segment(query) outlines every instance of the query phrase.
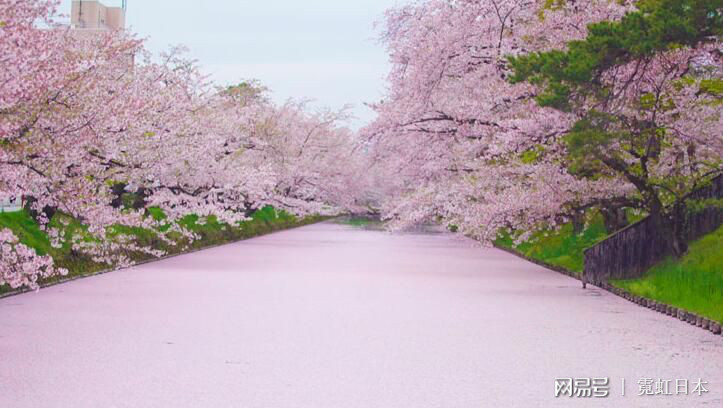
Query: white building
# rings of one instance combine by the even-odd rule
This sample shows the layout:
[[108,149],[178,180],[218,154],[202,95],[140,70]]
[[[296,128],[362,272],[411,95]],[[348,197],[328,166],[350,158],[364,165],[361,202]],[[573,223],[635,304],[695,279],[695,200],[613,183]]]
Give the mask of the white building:
[[[76,38],[81,39],[94,39],[98,34],[102,34],[113,31],[124,30],[126,22],[126,11],[127,1],[123,0],[122,7],[109,7],[96,0],[73,0],[71,4],[71,15],[70,27],[73,29],[69,32]],[[124,63],[124,68],[132,69],[134,65],[135,59],[135,55],[129,55],[126,63]]]
[[22,208],[22,204],[21,200],[17,199],[12,199],[8,200],[0,200],[0,213],[9,212],[14,212],[18,211]]
[[125,28],[125,19],[126,1],[124,0],[122,7],[108,7],[96,0],[73,0],[71,6],[71,25],[74,29],[81,30],[101,31],[104,30],[117,30]]

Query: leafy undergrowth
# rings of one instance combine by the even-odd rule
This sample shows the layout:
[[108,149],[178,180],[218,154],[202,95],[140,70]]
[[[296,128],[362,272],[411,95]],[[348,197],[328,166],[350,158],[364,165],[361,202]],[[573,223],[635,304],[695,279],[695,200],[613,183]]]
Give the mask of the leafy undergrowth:
[[565,224],[559,230],[542,230],[537,232],[527,241],[515,246],[513,236],[504,231],[494,243],[498,246],[510,249],[522,254],[529,258],[535,259],[570,271],[581,276],[584,266],[584,250],[608,236],[602,217],[598,214],[591,214],[589,218],[587,225],[581,234],[574,234],[572,223]]
[[723,226],[718,229],[691,244],[688,253],[680,259],[669,258],[649,270],[643,278],[631,280],[618,280],[610,283],[631,293],[678,307],[723,323]]
[[[179,245],[170,245],[159,238],[155,231],[139,228],[118,225],[113,227],[113,234],[124,234],[133,236],[140,246],[146,246],[165,251],[169,256],[184,252],[241,240],[281,230],[322,221],[326,217],[316,216],[309,216],[301,219],[284,211],[277,211],[272,207],[268,206],[255,212],[250,219],[233,226],[219,222],[214,216],[208,217],[204,223],[198,223],[199,217],[194,215],[186,216],[180,223],[201,237],[190,244],[179,235],[170,235]],[[67,242],[62,248],[53,248],[47,235],[24,209],[18,212],[0,213],[0,229],[8,228],[17,236],[22,243],[34,249],[40,255],[50,255],[57,266],[68,269],[69,275],[62,278],[52,278],[44,280],[42,284],[49,284],[61,279],[90,275],[108,269],[108,265],[95,262],[89,257],[72,250]],[[79,222],[61,214],[56,214],[51,222],[51,226],[59,226],[62,218],[69,225],[62,227],[66,234],[72,234],[85,227]],[[144,253],[128,252],[125,254],[136,262],[148,261],[154,257]],[[166,217],[159,208],[151,208],[148,213],[157,220],[162,220]],[[0,294],[15,291],[8,286],[0,286]]]

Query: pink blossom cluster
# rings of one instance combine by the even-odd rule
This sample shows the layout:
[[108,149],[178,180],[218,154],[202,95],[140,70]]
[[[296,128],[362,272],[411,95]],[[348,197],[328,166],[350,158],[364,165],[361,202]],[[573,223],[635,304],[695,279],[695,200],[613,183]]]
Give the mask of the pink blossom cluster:
[[[630,180],[613,174],[587,180],[569,173],[564,137],[580,117],[580,112],[566,112],[540,107],[535,100],[539,89],[527,83],[511,84],[508,57],[553,49],[564,49],[568,42],[586,37],[588,23],[620,19],[636,2],[607,0],[550,2],[542,0],[426,0],[390,10],[386,16],[382,38],[388,49],[393,68],[388,76],[389,90],[384,100],[374,106],[379,118],[362,132],[371,147],[372,162],[378,173],[375,188],[381,198],[383,216],[399,229],[418,222],[444,222],[487,243],[495,239],[500,228],[524,230],[560,225],[578,212],[602,202],[628,199],[640,194]],[[722,134],[720,101],[700,95],[698,83],[706,78],[721,78],[711,67],[721,67],[720,43],[692,49],[675,50],[649,60],[644,66],[618,66],[603,76],[613,91],[609,105],[598,109],[656,121],[669,130],[671,149],[649,169],[655,177],[670,178],[685,174],[705,175],[703,167],[690,166],[682,170],[682,163],[707,163],[714,168],[720,165]],[[640,99],[650,93],[671,101],[669,110],[641,113]],[[702,72],[691,79],[682,80],[697,65]],[[695,150],[696,160],[680,160]]]
[[68,272],[64,269],[54,267],[52,258],[48,256],[40,256],[32,249],[20,243],[17,237],[8,229],[4,229],[0,231],[0,286],[7,285],[14,289],[22,287],[27,287],[33,289],[38,289],[38,279],[59,275],[66,275]]
[[[97,261],[115,265],[130,263],[124,254],[131,251],[162,255],[158,251],[140,247],[131,239],[109,233],[115,224],[156,229],[161,223],[193,240],[196,236],[176,223],[186,215],[217,216],[220,221],[230,223],[242,221],[257,208],[269,205],[301,215],[312,213],[334,213],[356,205],[355,192],[364,186],[359,176],[364,161],[357,153],[360,146],[355,134],[342,126],[347,112],[311,112],[304,102],[292,101],[278,106],[267,99],[261,86],[251,82],[232,87],[217,87],[199,72],[197,64],[183,57],[183,48],[173,48],[156,63],[141,41],[124,31],[84,35],[55,23],[57,0],[2,0],[0,6],[0,195],[31,198],[42,228],[48,231],[55,247],[65,242]],[[145,208],[135,210],[112,204],[118,198],[112,186],[124,184],[126,193],[143,194],[146,208],[156,205],[168,216],[160,223],[145,215]],[[87,225],[81,237],[54,231],[42,210],[50,207]],[[51,271],[38,259],[18,270]]]

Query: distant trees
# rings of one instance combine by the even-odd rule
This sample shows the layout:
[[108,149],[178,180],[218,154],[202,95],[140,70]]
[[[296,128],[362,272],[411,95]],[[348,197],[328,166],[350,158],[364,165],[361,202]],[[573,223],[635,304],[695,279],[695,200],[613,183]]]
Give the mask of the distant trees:
[[623,224],[622,208],[635,208],[659,216],[661,229],[671,234],[670,249],[679,254],[685,249],[680,237],[684,196],[719,173],[723,148],[721,119],[721,5],[719,0],[621,2],[617,1],[515,1],[497,0],[469,1],[431,0],[388,11],[384,37],[393,63],[388,98],[375,106],[380,118],[363,132],[373,147],[377,166],[395,180],[383,210],[394,225],[439,218],[484,241],[493,240],[501,227],[528,231],[580,219],[581,210],[600,209],[611,229]]
[[[179,231],[193,238],[177,221],[191,213],[203,217],[213,214],[222,222],[238,222],[255,209],[269,204],[298,214],[335,211],[353,203],[354,189],[358,178],[355,134],[339,126],[344,113],[328,112],[310,115],[303,103],[290,102],[278,107],[264,97],[265,88],[251,82],[228,88],[218,88],[207,82],[194,62],[183,58],[182,50],[172,49],[157,63],[152,61],[142,42],[125,32],[100,33],[94,36],[79,36],[54,22],[56,0],[9,0],[0,2],[0,190],[1,197],[30,196],[29,207],[57,245],[70,241],[75,249],[114,266],[130,263],[120,249],[127,248],[159,255],[157,251],[137,246],[131,237],[107,233],[115,224],[152,228],[159,226],[146,212],[147,207],[160,207],[167,216],[162,223],[173,225],[163,231]],[[7,230],[0,235],[0,284],[34,286],[38,277],[57,273],[45,257],[35,257]],[[50,218],[55,210],[79,219],[88,227],[82,236],[70,237],[50,227]],[[131,194],[143,198],[129,205],[123,200]]]

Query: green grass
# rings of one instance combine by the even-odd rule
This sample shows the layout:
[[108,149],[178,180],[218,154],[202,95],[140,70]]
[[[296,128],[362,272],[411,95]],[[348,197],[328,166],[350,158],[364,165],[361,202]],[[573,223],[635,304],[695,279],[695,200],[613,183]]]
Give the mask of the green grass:
[[631,293],[678,307],[723,323],[723,226],[716,231],[691,244],[688,253],[680,259],[669,258],[649,270],[643,278],[632,280],[615,280],[612,284]]
[[[61,248],[53,248],[46,233],[40,229],[38,225],[25,209],[17,212],[7,213],[0,213],[0,229],[8,228],[19,238],[20,242],[33,249],[40,255],[50,255],[53,259],[56,266],[70,270],[70,275],[86,274],[96,272],[108,267],[94,262],[88,257],[78,254],[71,250],[69,242]],[[72,220],[67,217],[69,221],[67,226],[63,227],[67,234],[71,234],[83,227],[76,220]],[[58,213],[51,222],[51,227],[59,227],[61,218],[66,217]],[[7,286],[0,286],[0,295],[13,290]],[[45,279],[44,283],[51,283],[59,278]]]
[[[310,216],[300,219],[293,215],[283,211],[276,211],[271,205],[255,211],[251,219],[232,226],[218,221],[215,216],[208,216],[204,223],[199,223],[199,216],[190,215],[181,220],[180,224],[197,234],[201,238],[190,243],[179,234],[169,233],[169,235],[178,245],[170,245],[160,239],[154,230],[118,225],[112,227],[111,236],[120,234],[133,236],[138,244],[165,251],[168,255],[172,255],[249,238],[293,227],[305,225],[321,221],[327,218],[319,216]],[[84,276],[108,269],[108,265],[93,262],[90,258],[72,250],[68,242],[61,248],[53,248],[48,237],[29,214],[25,210],[11,213],[0,213],[0,229],[10,228],[22,243],[35,250],[39,255],[50,255],[57,266],[68,269],[70,277]],[[66,234],[74,234],[85,227],[76,220],[61,214],[56,214],[51,221],[51,226],[60,227],[62,217],[67,225],[62,227]],[[124,254],[137,262],[153,259],[150,255],[142,253],[127,252]],[[159,221],[167,217],[160,208],[148,208],[148,215]],[[7,286],[0,286],[0,295],[13,290]],[[53,278],[42,281],[45,284],[53,283],[61,278]],[[169,226],[163,226],[160,230],[165,230]]]
[[514,242],[514,237],[507,233],[502,233],[495,243],[496,245],[513,250],[531,258],[553,265],[564,268],[579,275],[583,272],[584,264],[584,250],[608,236],[601,216],[597,214],[589,215],[588,225],[581,234],[573,234],[573,223],[564,224],[559,230],[542,230],[533,234],[531,239],[515,247]]
[[[723,323],[723,226],[716,231],[691,244],[688,254],[679,259],[669,258],[649,270],[643,278],[632,280],[620,280],[609,282],[613,285],[637,295],[679,307]],[[496,245],[510,249],[536,260],[567,269],[580,275],[584,267],[584,250],[607,237],[602,217],[593,213],[589,218],[588,226],[582,234],[574,235],[572,225],[568,224],[556,231],[544,230],[534,233],[530,240],[517,246],[514,245],[514,236],[504,232],[496,241]],[[628,217],[631,222],[637,221],[644,216],[630,213]]]
[[38,254],[43,255],[50,253],[52,249],[50,241],[47,236],[25,210],[8,213],[0,213],[0,229],[8,229],[12,230],[22,243],[35,249]]

